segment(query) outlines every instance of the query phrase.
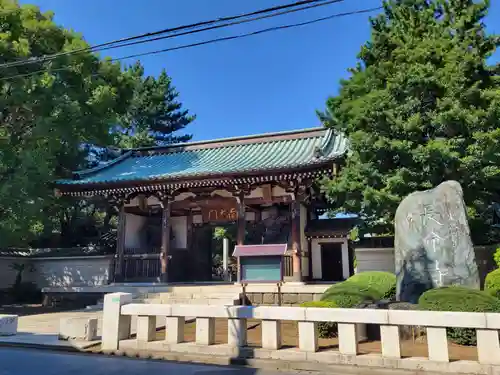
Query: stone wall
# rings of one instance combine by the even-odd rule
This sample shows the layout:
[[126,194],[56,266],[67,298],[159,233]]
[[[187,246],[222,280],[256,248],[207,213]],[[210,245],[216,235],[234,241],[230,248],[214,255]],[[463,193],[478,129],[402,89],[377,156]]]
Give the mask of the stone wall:
[[34,282],[40,289],[46,287],[54,287],[95,286],[106,285],[110,276],[110,270],[113,259],[112,255],[107,256],[84,256],[62,257],[30,258],[0,257],[0,289],[6,289],[14,283],[17,272],[11,269],[12,263],[25,263],[27,266],[23,274],[23,281],[28,282]]
[[[281,306],[296,306],[301,304],[301,303],[313,301],[319,301],[322,295],[321,293],[290,293],[286,292],[281,294]],[[278,293],[273,292],[263,293],[259,293],[253,292],[251,293],[247,293],[247,297],[250,302],[252,306],[267,305],[278,305],[278,299],[279,301]]]

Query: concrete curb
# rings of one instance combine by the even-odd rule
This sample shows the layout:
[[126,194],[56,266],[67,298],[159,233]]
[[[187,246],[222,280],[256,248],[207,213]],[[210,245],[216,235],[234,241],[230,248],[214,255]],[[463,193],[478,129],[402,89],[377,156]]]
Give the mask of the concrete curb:
[[[72,354],[101,356],[110,357],[122,357],[130,360],[139,359],[143,360],[166,361],[175,362],[181,364],[201,364],[219,366],[230,366],[256,369],[281,372],[283,371],[314,374],[319,375],[385,375],[389,374],[402,375],[422,375],[422,370],[411,370],[384,368],[365,367],[350,365],[338,365],[309,361],[290,361],[266,359],[245,358],[199,354],[191,354],[172,352],[160,352],[141,350],[129,350],[131,349],[112,351],[93,350],[91,349],[99,344],[95,344],[85,349],[80,349],[75,347],[38,344],[32,344],[10,343],[1,342],[0,347],[11,348],[20,348],[32,350],[41,350]],[[425,375],[442,375],[445,373],[425,371]]]

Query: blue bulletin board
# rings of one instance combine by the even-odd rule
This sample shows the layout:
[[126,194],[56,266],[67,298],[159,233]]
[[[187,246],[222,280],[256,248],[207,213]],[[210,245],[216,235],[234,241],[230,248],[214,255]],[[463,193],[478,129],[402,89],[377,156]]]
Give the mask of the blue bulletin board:
[[244,282],[277,282],[282,280],[282,256],[256,256],[254,257],[240,257],[241,281]]

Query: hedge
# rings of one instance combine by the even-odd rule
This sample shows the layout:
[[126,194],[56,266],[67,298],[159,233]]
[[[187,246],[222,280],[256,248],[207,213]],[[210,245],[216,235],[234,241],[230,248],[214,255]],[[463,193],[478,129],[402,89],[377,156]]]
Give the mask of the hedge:
[[495,297],[500,298],[500,269],[497,269],[493,271],[489,273],[488,273],[485,279],[485,284],[484,288],[486,292]]
[[[419,309],[423,310],[438,311],[473,312],[500,312],[500,300],[483,291],[457,286],[451,286],[428,290],[420,296],[418,303]],[[450,340],[455,343],[462,345],[476,345],[476,333],[475,329],[465,328],[448,328],[447,333]]]
[[[358,304],[366,300],[371,301],[376,301],[382,299],[391,299],[395,297],[396,283],[396,276],[390,272],[372,271],[359,273],[353,276],[341,283],[335,284],[325,291],[322,299],[327,300],[332,300],[326,297],[332,294],[337,295],[341,293],[345,293],[357,296],[356,300]],[[341,306],[344,307],[352,307],[352,303],[347,303],[347,306]]]

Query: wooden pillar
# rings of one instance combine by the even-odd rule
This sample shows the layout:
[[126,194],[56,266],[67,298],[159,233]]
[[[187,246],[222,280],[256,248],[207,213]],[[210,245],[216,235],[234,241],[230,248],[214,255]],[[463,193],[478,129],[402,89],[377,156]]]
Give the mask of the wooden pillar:
[[244,195],[245,195],[244,191],[239,191],[237,196],[238,208],[237,231],[237,244],[239,245],[243,245],[245,240],[246,222],[245,214]]
[[162,228],[161,233],[162,233],[160,258],[161,270],[160,281],[165,283],[168,282],[168,272],[169,252],[170,242],[171,220],[170,221],[172,199],[167,196],[162,199]]
[[119,210],[117,232],[117,247],[115,261],[114,281],[119,282],[124,281],[125,277],[124,272],[124,260],[125,244],[126,222],[126,215],[125,211],[124,202],[120,200],[119,205]]
[[300,233],[300,203],[295,194],[291,203],[291,212],[292,226],[291,230],[293,258],[293,280],[297,282],[302,282],[302,265]]

